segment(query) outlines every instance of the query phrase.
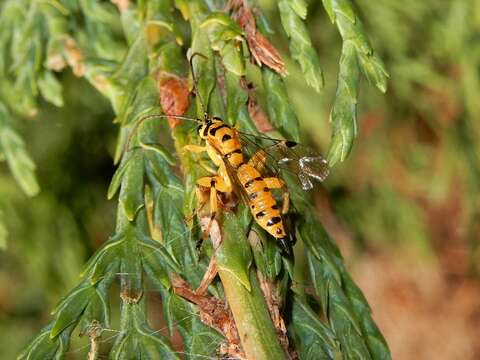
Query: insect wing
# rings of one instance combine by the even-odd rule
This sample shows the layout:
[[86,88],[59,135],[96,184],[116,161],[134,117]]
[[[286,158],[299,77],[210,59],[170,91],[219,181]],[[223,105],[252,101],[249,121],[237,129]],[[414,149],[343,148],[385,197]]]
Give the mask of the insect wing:
[[301,185],[303,190],[310,190],[315,186],[313,181],[322,182],[329,176],[329,167],[327,161],[320,155],[312,149],[308,147],[292,141],[271,138],[266,136],[249,134],[241,132],[242,144],[244,144],[245,152],[250,154],[253,165],[262,172],[264,176],[277,176],[280,172],[285,172],[296,176]]
[[281,151],[283,157],[280,166],[289,168],[290,170],[295,172],[304,190],[311,190],[314,186],[312,180],[319,182],[323,182],[329,175],[329,167],[327,161],[320,155],[309,148],[302,145],[289,142],[285,142],[278,145],[283,148]]
[[272,139],[259,135],[255,135],[247,133],[239,132],[239,136],[241,140],[242,147],[242,151],[249,163],[253,166],[265,177],[277,176],[280,172],[279,161],[279,156],[273,156],[274,154],[269,151],[272,147],[277,145],[278,141],[272,142]]
[[312,182],[308,176],[303,173],[298,173],[298,178],[301,184],[303,190],[307,191],[312,189],[314,186]]
[[224,161],[227,172],[232,183],[233,192],[237,198],[241,200],[242,202],[248,206],[250,204],[250,200],[246,191],[242,185],[238,177],[237,172],[230,164],[228,161]]

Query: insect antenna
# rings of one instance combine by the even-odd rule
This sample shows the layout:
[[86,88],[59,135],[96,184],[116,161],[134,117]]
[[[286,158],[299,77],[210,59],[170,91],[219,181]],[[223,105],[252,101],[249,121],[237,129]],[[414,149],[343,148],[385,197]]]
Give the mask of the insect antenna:
[[[145,121],[156,118],[164,118],[166,119],[171,118],[190,121],[198,122],[203,123],[201,120],[194,118],[184,116],[176,115],[152,114],[144,117],[137,121],[133,127],[128,137],[126,144],[126,152],[130,151],[130,143],[132,138],[138,129],[139,126]],[[198,96],[201,107],[204,114],[204,121],[208,121],[208,114],[206,110],[205,104],[198,90],[197,81],[194,70],[193,65],[193,60],[195,56],[199,56],[203,58],[209,59],[204,55],[195,51],[190,57],[189,62],[193,80],[193,84],[196,96]]]
[[125,147],[127,152],[130,151],[130,143],[133,137],[141,124],[146,121],[158,118],[161,118],[166,119],[171,118],[196,122],[202,123],[204,122],[200,120],[195,118],[185,116],[175,115],[153,114],[151,114],[143,117],[135,123],[129,135],[126,143],[126,147]]
[[199,101],[204,115],[204,120],[207,121],[208,119],[208,113],[207,113],[205,104],[198,89],[198,84],[193,66],[193,60],[195,56],[199,56],[205,59],[209,59],[206,56],[198,52],[194,52],[190,57],[189,62],[192,75],[193,83],[194,88],[196,96],[198,96]]

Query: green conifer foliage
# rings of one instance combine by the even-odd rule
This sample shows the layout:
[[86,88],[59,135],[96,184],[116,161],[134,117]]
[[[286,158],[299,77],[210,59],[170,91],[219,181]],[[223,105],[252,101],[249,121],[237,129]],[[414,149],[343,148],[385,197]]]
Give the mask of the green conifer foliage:
[[[111,103],[119,133],[114,159],[118,166],[108,190],[108,199],[118,198],[115,230],[85,265],[78,284],[55,306],[51,321],[30,343],[17,359],[64,359],[73,333],[79,332],[90,337],[89,359],[99,358],[99,343],[110,341],[109,356],[113,359],[196,359],[226,355],[256,359],[390,359],[389,349],[373,320],[367,301],[348,273],[338,249],[316,216],[312,198],[290,179],[286,178],[297,217],[293,230],[307,259],[309,278],[296,280],[293,262],[282,257],[273,240],[252,226],[250,214],[241,204],[234,212],[220,214],[221,244],[206,242],[199,253],[194,242],[202,235],[195,212],[198,205],[195,181],[206,173],[196,157],[181,150],[183,146],[200,142],[190,122],[139,121],[147,115],[163,113],[203,117],[201,98],[209,113],[254,134],[259,123],[250,110],[255,94],[279,136],[301,141],[301,131],[283,79],[288,76],[282,57],[269,40],[271,28],[260,6],[251,1],[118,0],[109,2],[96,0],[5,0],[0,15],[0,152],[21,188],[30,196],[39,192],[34,164],[15,128],[19,118],[36,114],[40,98],[56,106],[63,106],[62,83],[56,74],[69,68],[77,77],[85,79]],[[342,37],[336,93],[331,111],[332,141],[328,155],[330,167],[347,158],[357,132],[357,107],[361,74],[382,92],[386,91],[387,73],[369,42],[359,16],[349,0],[323,0],[325,12]],[[314,98],[324,85],[324,76],[306,24],[308,9],[305,1],[283,0],[278,2],[278,16],[289,43],[289,55],[299,66]],[[182,350],[175,349],[169,338],[153,328],[147,312],[146,283],[162,297],[163,313],[171,336],[176,328],[182,339]],[[194,294],[214,256],[219,274],[208,289],[208,295]],[[113,297],[120,298],[120,322],[113,338],[105,331],[113,327],[110,308]],[[199,84],[195,99],[189,92],[192,82],[188,57],[197,52],[203,55],[195,60],[193,69]],[[312,286],[312,292],[306,292],[300,281]],[[5,232],[0,223],[0,247]],[[119,277],[119,292],[114,285]]]

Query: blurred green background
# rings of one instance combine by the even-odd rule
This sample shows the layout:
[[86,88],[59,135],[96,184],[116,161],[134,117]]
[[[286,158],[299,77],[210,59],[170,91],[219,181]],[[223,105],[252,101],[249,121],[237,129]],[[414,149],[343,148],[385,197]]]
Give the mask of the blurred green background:
[[[354,274],[372,305],[375,317],[392,349],[393,358],[480,359],[480,340],[475,335],[480,323],[480,288],[478,280],[480,213],[479,199],[480,175],[479,143],[480,133],[480,0],[378,0],[356,0],[356,4],[377,54],[383,59],[390,74],[389,88],[385,96],[365,82],[361,85],[359,111],[359,134],[349,159],[336,166],[317,197],[319,214],[328,230],[339,243]],[[23,122],[18,127],[37,166],[41,193],[29,200],[12,178],[4,161],[0,163],[0,227],[0,291],[0,349],[0,359],[12,359],[26,343],[49,319],[49,313],[60,297],[77,282],[82,265],[99,245],[112,233],[115,202],[106,200],[106,192],[113,171],[112,156],[116,138],[116,130],[108,103],[87,83],[66,72],[58,76],[65,88],[65,103],[62,109],[41,102],[39,115]],[[287,63],[290,75],[286,79],[291,98],[309,139],[325,152],[330,138],[329,113],[335,91],[341,41],[335,27],[331,25],[319,1],[310,1],[308,25],[325,73],[326,87],[319,96],[306,86],[299,70],[293,63]],[[280,27],[275,1],[259,1],[276,28]],[[286,55],[288,43],[279,30],[275,45]],[[81,352],[71,358],[86,358]]]

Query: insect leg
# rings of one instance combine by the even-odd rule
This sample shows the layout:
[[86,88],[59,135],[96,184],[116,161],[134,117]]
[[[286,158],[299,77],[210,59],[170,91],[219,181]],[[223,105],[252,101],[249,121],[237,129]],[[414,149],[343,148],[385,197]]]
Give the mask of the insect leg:
[[205,170],[211,174],[217,174],[217,171],[212,167],[206,164],[204,160],[200,159],[198,164]]
[[186,145],[182,147],[182,150],[186,152],[198,153],[205,152],[207,151],[207,147],[205,146],[196,145],[190,144],[191,145]]
[[199,214],[208,201],[205,192],[201,190],[199,186],[197,186],[196,189],[196,197],[198,200],[198,204],[191,215],[189,215],[186,219],[189,224],[193,219],[193,218]]
[[265,182],[268,188],[273,189],[282,189],[283,191],[283,199],[282,210],[282,214],[284,214],[288,213],[290,202],[290,198],[288,190],[284,182],[280,179],[273,177],[269,177],[271,178],[265,178],[263,179]]
[[[207,147],[205,146],[196,145],[190,144],[191,145],[186,145],[182,147],[182,151],[187,152],[198,154],[203,152],[207,152]],[[208,172],[212,174],[216,174],[217,172],[216,170],[209,166],[201,159],[199,161],[199,165]]]
[[[218,210],[218,202],[217,193],[218,191],[226,193],[230,193],[232,190],[231,185],[225,181],[225,179],[220,176],[214,176],[210,177],[203,177],[197,180],[197,185],[209,189],[210,193],[209,201],[210,203],[210,221],[206,228],[204,232],[204,237],[206,238],[210,232],[210,228]],[[198,249],[200,245],[201,247],[201,242],[196,244]],[[202,241],[203,239],[199,240]]]

